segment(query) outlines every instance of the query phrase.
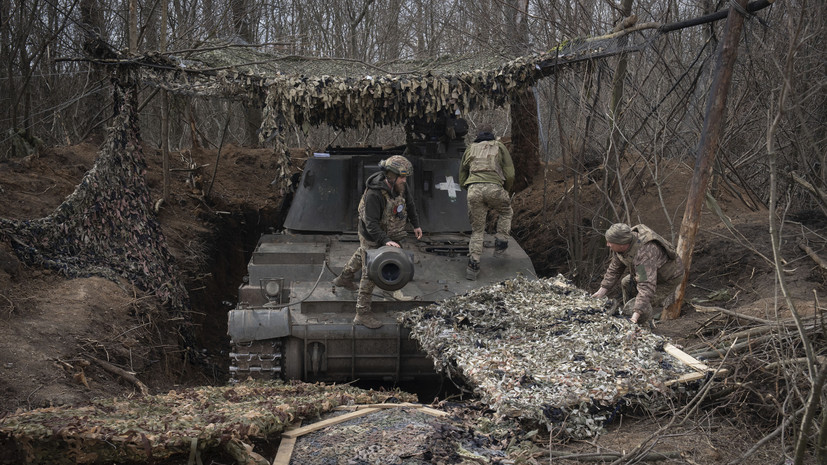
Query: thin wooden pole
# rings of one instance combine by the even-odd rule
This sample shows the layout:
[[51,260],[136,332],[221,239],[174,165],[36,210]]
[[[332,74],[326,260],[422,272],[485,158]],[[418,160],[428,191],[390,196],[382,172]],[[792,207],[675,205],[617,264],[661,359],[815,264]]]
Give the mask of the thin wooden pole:
[[[677,251],[683,261],[685,272],[674,303],[664,310],[663,315],[665,319],[673,319],[678,317],[686,289],[695,241],[695,237],[699,226],[701,211],[716,155],[724,129],[726,104],[745,16],[735,7],[731,5],[724,31],[724,38],[720,45],[713,82],[708,99],[705,118],[697,153],[697,157],[679,237]],[[741,10],[746,6],[748,0],[737,0]]]

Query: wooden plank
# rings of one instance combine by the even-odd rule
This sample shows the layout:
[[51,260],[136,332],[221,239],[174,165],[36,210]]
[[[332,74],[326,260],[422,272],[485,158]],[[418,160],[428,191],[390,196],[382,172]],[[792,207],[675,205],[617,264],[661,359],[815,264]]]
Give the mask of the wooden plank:
[[683,363],[698,371],[703,372],[711,371],[709,367],[693,357],[679,349],[670,343],[664,344],[664,350],[670,355],[671,355]]
[[[705,377],[707,373],[697,372],[682,375],[681,377],[671,380],[666,381],[664,385],[669,386],[675,384],[698,380]],[[717,369],[713,374],[714,377],[723,376],[729,373],[727,369]]]
[[277,454],[272,463],[272,465],[289,465],[297,438],[295,437],[287,437],[285,438],[282,434],[282,438]]
[[391,404],[386,403],[382,404],[366,404],[350,406],[341,406],[336,408],[335,410],[345,410],[358,411],[367,408],[387,409],[390,408],[411,408],[419,410],[427,414],[438,417],[449,415],[449,413],[428,407],[422,404],[410,403],[401,403]]
[[296,438],[305,434],[316,431],[323,428],[343,422],[381,410],[378,408],[366,408],[368,409],[359,410],[321,421],[315,423],[304,427],[282,433],[282,438]]
[[[284,437],[284,433],[282,433],[282,437],[277,454],[272,463],[272,465],[289,465],[297,438],[288,438]],[[301,427],[301,420],[299,420],[286,429],[285,432],[295,430]]]
[[405,408],[403,407],[418,408],[424,405],[415,403],[406,402],[404,403],[390,403],[364,404],[344,406],[340,406],[335,408],[335,410],[352,410],[350,411],[361,410],[367,408],[377,408],[381,409],[386,408]]
[[[668,343],[664,345],[664,349],[668,354],[697,371],[694,373],[688,373],[683,375],[676,379],[667,381],[664,385],[669,386],[675,384],[698,380],[706,377],[709,371],[714,371],[705,364],[671,344]],[[728,370],[724,369],[716,369],[713,374],[715,377],[728,374]]]
[[424,413],[437,417],[441,417],[449,415],[449,413],[428,407],[424,406],[423,406],[418,409]]

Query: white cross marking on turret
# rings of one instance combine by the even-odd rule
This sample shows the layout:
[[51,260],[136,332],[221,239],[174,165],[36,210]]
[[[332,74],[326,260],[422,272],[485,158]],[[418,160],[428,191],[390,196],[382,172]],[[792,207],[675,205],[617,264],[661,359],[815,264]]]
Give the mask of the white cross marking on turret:
[[461,186],[454,182],[453,176],[446,176],[445,182],[437,183],[436,186],[437,189],[447,191],[449,196],[452,200],[456,198],[456,193],[461,190]]

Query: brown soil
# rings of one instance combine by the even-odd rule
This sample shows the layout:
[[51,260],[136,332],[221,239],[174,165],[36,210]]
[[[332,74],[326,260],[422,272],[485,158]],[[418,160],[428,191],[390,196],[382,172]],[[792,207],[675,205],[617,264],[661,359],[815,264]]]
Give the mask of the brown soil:
[[[206,358],[197,364],[181,363],[175,337],[163,320],[166,314],[128,285],[94,277],[67,279],[46,270],[30,268],[16,261],[7,242],[0,245],[0,414],[43,406],[81,403],[93,397],[132,396],[140,392],[137,385],[112,372],[112,365],[131,372],[155,394],[180,385],[226,382],[226,310],[231,306],[245,266],[246,256],[260,233],[276,223],[281,196],[270,183],[275,175],[275,159],[271,151],[228,147],[217,160],[215,150],[195,150],[171,155],[170,199],[162,206],[158,218],[190,292],[198,342]],[[730,190],[719,192],[718,204],[738,231],[732,233],[718,216],[705,207],[694,251],[690,281],[681,319],[661,322],[656,331],[674,338],[678,344],[689,346],[698,343],[703,327],[713,315],[696,311],[691,302],[730,309],[765,319],[790,317],[776,286],[768,229],[768,214],[764,208],[752,209]],[[531,256],[541,277],[563,273],[596,289],[606,256],[605,244],[586,206],[574,224],[571,204],[600,205],[599,182],[582,173],[576,197],[571,174],[554,163],[530,187],[515,196],[514,234]],[[70,194],[97,157],[98,147],[90,142],[74,146],[48,149],[38,155],[0,163],[0,216],[27,220],[48,215]],[[801,313],[814,312],[814,292],[824,292],[825,274],[796,244],[805,237],[816,252],[823,255],[826,220],[821,215],[793,212],[783,232],[781,253],[787,285]],[[683,214],[692,167],[673,163],[668,179],[659,192],[639,160],[632,160],[629,167],[641,175],[632,185],[634,222],[644,222],[668,238],[677,233]],[[612,429],[601,441],[607,449],[629,450],[659,426],[643,417],[623,427]],[[754,440],[747,438],[731,451],[726,444],[697,439],[695,463],[715,463],[749,447]],[[591,231],[589,242],[580,245],[583,258],[573,270],[566,263],[571,223]],[[149,186],[155,198],[161,198],[161,154],[147,149]],[[723,437],[741,433],[731,425]],[[203,201],[203,192],[210,189],[210,203]],[[216,182],[209,186],[217,162]],[[301,162],[302,151],[296,151],[296,160]]]

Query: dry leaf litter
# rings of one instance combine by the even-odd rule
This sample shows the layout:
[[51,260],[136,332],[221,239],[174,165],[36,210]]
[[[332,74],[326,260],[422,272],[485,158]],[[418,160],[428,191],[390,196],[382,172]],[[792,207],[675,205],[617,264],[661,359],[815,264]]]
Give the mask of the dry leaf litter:
[[604,299],[594,299],[561,276],[548,279],[532,280],[521,277],[478,289],[461,296],[399,314],[400,322],[411,328],[411,335],[434,361],[437,370],[470,386],[478,396],[501,416],[539,422],[562,436],[577,438],[593,437],[626,406],[660,403],[673,392],[665,383],[693,370],[662,350],[667,339],[645,330],[635,332],[636,326],[624,318],[610,315]]

